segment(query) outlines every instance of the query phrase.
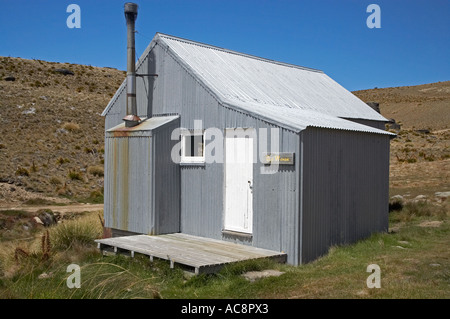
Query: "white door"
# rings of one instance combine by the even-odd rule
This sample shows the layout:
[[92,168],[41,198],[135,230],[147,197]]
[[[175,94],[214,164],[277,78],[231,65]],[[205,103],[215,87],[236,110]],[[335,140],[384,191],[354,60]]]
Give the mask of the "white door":
[[252,233],[253,211],[253,198],[252,194],[253,182],[253,129],[227,129],[225,139],[225,205],[224,228],[228,230],[247,233]]

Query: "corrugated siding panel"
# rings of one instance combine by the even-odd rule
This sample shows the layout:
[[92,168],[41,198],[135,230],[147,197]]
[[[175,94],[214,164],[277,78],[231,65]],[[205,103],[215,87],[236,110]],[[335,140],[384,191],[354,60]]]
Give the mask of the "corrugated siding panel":
[[150,218],[151,214],[151,183],[139,183],[143,175],[146,176],[151,180],[151,139],[147,137],[121,138],[106,137],[105,141],[106,147],[105,152],[106,156],[105,193],[105,205],[104,210],[105,222],[105,226],[108,227],[140,233],[150,233],[154,227]]
[[[297,252],[295,249],[295,239],[298,228],[295,222],[298,211],[297,207],[298,191],[296,187],[298,177],[298,170],[296,165],[290,166],[280,165],[274,174],[261,174],[261,169],[265,166],[261,163],[257,163],[254,168],[254,206],[255,210],[254,217],[254,228],[259,230],[254,235],[254,241],[263,247],[269,249],[288,252],[288,262],[294,265],[297,258]],[[280,150],[276,150],[272,148],[271,142],[270,129],[275,127],[270,127],[261,122],[258,128],[267,128],[268,137],[267,140],[267,151],[284,152],[291,152],[295,153],[295,161],[298,161],[299,153],[298,147],[299,143],[298,135],[286,130],[280,130],[279,139]],[[263,150],[258,149],[259,152]]]
[[382,130],[385,130],[386,128],[386,122],[379,121],[375,121],[362,119],[347,119],[356,123],[357,123],[371,127]]
[[[157,77],[152,77],[144,76],[144,77],[136,77],[137,107],[138,116],[142,118],[148,117],[152,112],[153,93],[157,84]],[[107,130],[123,122],[123,119],[126,114],[126,82],[123,83],[118,90],[114,98],[107,107],[104,112],[106,116],[105,123],[105,129]],[[156,51],[151,50],[146,56],[141,57],[141,61],[136,69],[136,73],[141,74],[158,74],[156,62]]]
[[171,158],[171,151],[173,147],[178,141],[172,141],[171,138],[172,131],[179,126],[179,118],[177,120],[165,125],[153,133],[153,142],[154,148],[153,157],[155,164],[153,170],[153,176],[155,176],[154,185],[154,210],[157,221],[155,224],[158,225],[157,234],[171,233],[180,231],[180,169],[178,164],[173,162]]
[[221,239],[221,233],[223,225],[223,164],[206,164],[206,167],[191,167],[187,166],[182,168],[182,177],[181,181],[182,185],[182,197],[181,205],[182,209],[181,230],[184,233],[212,238]]
[[[274,126],[242,112],[222,106],[213,94],[199,82],[178,62],[174,58],[171,52],[156,44],[152,51],[155,59],[154,71],[159,75],[153,85],[152,103],[153,114],[180,113],[181,127],[193,129],[195,120],[202,119],[204,128],[215,127],[222,129],[240,127],[247,128],[252,127],[256,129],[266,128],[270,131]],[[296,189],[297,179],[297,166],[282,169],[274,175],[260,175],[261,164],[255,164],[254,169],[254,209],[253,240],[245,243],[258,247],[287,252],[290,264],[298,262],[298,252],[295,240],[298,229],[294,222],[298,216],[298,189]],[[184,233],[213,238],[230,240],[222,237],[224,206],[224,164],[214,163],[203,167],[183,166],[180,171],[180,231]],[[296,160],[301,157],[298,155],[299,139],[298,134],[281,128],[280,138],[281,152],[296,152]],[[107,116],[107,129],[119,124],[124,114],[114,115],[120,112],[114,104]],[[105,177],[105,219],[111,197],[107,194],[108,177]],[[171,196],[164,188],[160,188],[161,196]],[[140,73],[148,73],[145,69],[146,61],[143,61]],[[168,149],[157,149],[157,153],[167,153]],[[175,205],[178,201],[174,198],[171,203]],[[107,159],[105,165],[110,166]],[[155,208],[156,212],[162,208]]]
[[[151,234],[157,234],[179,232],[180,200],[180,179],[179,166],[171,160],[171,149],[178,142],[171,140],[172,131],[179,126],[179,118],[167,117],[161,118],[157,117],[150,119],[139,126],[142,130],[128,131],[129,137],[114,137],[114,133],[121,132],[120,128],[113,132],[107,134],[105,141],[106,145],[105,204],[105,221],[107,227],[138,233]],[[151,125],[156,126],[151,130],[147,130]]]
[[[129,166],[128,196],[129,200],[128,207],[128,226],[127,230],[139,233],[151,233],[154,225],[149,218],[154,214],[151,209],[151,203],[152,201],[150,196],[151,192],[152,184],[146,181],[151,180],[152,173],[150,172],[153,160],[151,151],[153,142],[152,138],[146,137],[133,137],[129,138],[129,156],[128,160]],[[125,188],[125,184],[118,187]],[[124,193],[127,190],[123,189]]]
[[110,174],[113,170],[112,166],[114,166],[114,161],[112,160],[113,148],[113,140],[105,138],[105,152],[104,161],[105,159],[104,166],[104,211],[105,227],[113,227],[113,205],[114,197],[112,183],[113,183],[114,175]]
[[105,130],[107,130],[123,122],[123,118],[125,115],[122,116],[122,114],[118,113],[114,114],[108,114],[105,118]]
[[[165,55],[157,60],[165,62],[157,65],[159,76],[155,85],[153,109],[155,113],[179,113],[181,117],[181,127],[190,129],[194,128],[194,120],[202,119],[203,128],[216,127],[221,129],[224,135],[224,128],[266,128],[270,131],[273,126],[241,112],[221,106],[215,97],[178,63],[170,53],[157,46],[153,50]],[[290,168],[285,168],[273,175],[261,175],[260,170],[261,164],[255,164],[254,169],[254,211],[253,240],[250,244],[259,247],[288,252],[288,258],[292,263],[296,257],[296,252],[292,249],[295,245],[295,233],[297,229],[292,222],[299,211],[295,209],[298,194],[295,188],[297,177],[294,167]],[[189,166],[181,166],[181,232],[194,235],[222,239],[224,204],[224,165],[220,163],[207,164],[203,167]],[[282,129],[280,135],[280,144],[284,152],[298,152],[298,134]]]
[[[140,117],[149,117],[152,112],[153,92],[158,78],[153,76],[137,76],[136,81],[136,92],[139,92],[136,97],[137,101],[137,112]],[[156,65],[156,61],[155,52],[152,50],[146,55],[142,57],[136,71],[137,74],[157,74]]]
[[389,137],[381,135],[310,128],[302,132],[303,142],[303,195],[302,244],[302,262],[308,262],[326,253],[331,245],[351,243],[368,236],[374,232],[386,231],[388,226],[388,194],[389,172]]
[[[253,204],[253,240],[250,245],[263,248],[288,252],[288,262],[295,263],[298,258],[298,253],[295,249],[296,245],[295,240],[298,229],[295,222],[298,211],[297,202],[298,198],[297,179],[297,171],[295,166],[284,167],[280,166],[279,170],[274,174],[261,174],[261,168],[263,164],[258,163],[254,165]],[[222,238],[224,206],[224,164],[213,163],[215,164],[207,164],[203,167],[184,166],[181,170],[182,200],[181,204],[182,210],[181,229],[183,233],[220,239]],[[288,131],[282,131],[280,138],[282,142],[281,152],[295,152],[298,157],[298,135]],[[258,123],[251,125],[234,123],[238,127],[256,127]]]

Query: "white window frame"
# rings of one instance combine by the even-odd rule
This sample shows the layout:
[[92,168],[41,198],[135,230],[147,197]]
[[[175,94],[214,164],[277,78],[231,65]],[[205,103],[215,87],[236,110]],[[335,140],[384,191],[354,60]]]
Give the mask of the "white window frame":
[[[181,133],[181,163],[205,163],[205,132],[203,131],[200,132],[191,130],[183,130]],[[185,146],[186,138],[190,138],[193,136],[202,136],[203,138],[203,156],[186,156],[185,150]]]

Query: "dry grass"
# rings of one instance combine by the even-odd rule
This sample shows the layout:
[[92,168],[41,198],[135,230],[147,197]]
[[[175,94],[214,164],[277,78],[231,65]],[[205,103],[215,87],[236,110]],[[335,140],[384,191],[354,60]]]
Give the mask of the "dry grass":
[[64,181],[60,178],[56,176],[54,176],[50,178],[49,182],[53,185],[61,185],[63,182]]
[[[67,196],[78,197],[87,197],[93,189],[101,187],[103,178],[98,174],[86,174],[85,183],[70,184],[70,191],[62,190],[60,186],[71,181],[67,171],[81,171],[91,166],[102,166],[103,161],[104,119],[100,114],[125,77],[123,71],[107,68],[101,68],[63,63],[57,63],[6,57],[0,57],[0,71],[17,78],[15,82],[0,81],[0,133],[2,137],[0,149],[0,179],[10,181],[17,187],[22,187],[32,192],[38,192],[48,196],[56,196],[63,193]],[[54,70],[64,68],[73,71],[73,76],[55,73]],[[18,199],[13,192],[5,200]],[[35,114],[26,114],[29,109],[35,109]],[[85,153],[84,148],[90,149]],[[55,177],[52,181],[48,177]]]
[[450,190],[450,131],[432,132],[428,134],[420,134],[412,130],[403,130],[399,132],[397,137],[391,141],[390,180],[391,195],[401,195],[409,198],[413,198],[418,195],[426,195],[430,197],[436,192],[446,191]]
[[[402,129],[394,132],[398,134],[391,142],[390,175],[390,191],[391,195],[399,194],[411,199],[418,195],[433,196],[435,192],[450,191],[450,112],[447,111],[450,104],[450,81],[415,86],[365,90],[352,92],[364,101],[375,101],[380,103],[381,114],[388,119],[393,118],[402,125]],[[425,129],[430,133],[423,133],[426,131],[418,131]]]
[[[72,220],[66,220],[62,223],[40,231],[30,241],[11,241],[0,243],[0,298],[130,298],[142,296],[149,298],[158,296],[153,274],[147,270],[143,262],[139,263],[118,257],[108,261],[103,259],[95,246],[94,239],[101,238],[103,231],[101,220],[97,217],[103,212],[91,212]],[[82,280],[82,289],[68,289],[66,285],[67,277],[71,274],[66,271],[68,264],[79,264],[81,268]]]
[[79,131],[80,130],[80,126],[76,123],[71,122],[67,122],[63,124],[62,127],[64,129],[71,132]]
[[73,181],[77,181],[75,180],[82,181],[83,179],[83,175],[79,172],[74,171],[70,171],[68,174],[68,177]]
[[436,130],[449,129],[450,117],[450,112],[447,111],[450,104],[450,80],[444,82],[432,83],[423,85],[375,89],[356,91],[353,93],[365,102],[375,101],[380,103],[381,114],[387,118],[394,118],[397,122],[401,121],[404,129],[425,129]]
[[[448,245],[450,230],[448,216],[440,218],[434,208],[421,205],[407,208],[412,218],[406,221],[397,222],[399,212],[392,213],[390,224],[398,229],[394,232],[377,234],[352,245],[332,247],[327,255],[309,264],[296,267],[278,264],[268,260],[244,262],[227,266],[216,275],[202,275],[189,278],[184,275],[180,268],[170,269],[168,262],[162,261],[149,262],[147,257],[136,255],[134,259],[121,256],[101,257],[92,240],[102,235],[102,221],[97,212],[87,213],[83,216],[43,230],[35,234],[31,240],[0,242],[0,298],[250,298],[448,298],[450,292],[448,284],[449,254]],[[81,289],[67,289],[65,282],[68,276],[66,269],[72,263],[80,265],[82,274]],[[260,279],[250,283],[241,275],[247,271],[255,271],[274,268],[286,273],[280,276]],[[367,274],[366,267],[374,263],[381,267],[381,289],[369,289],[366,285]]]
[[[29,271],[27,267],[35,263],[39,264],[44,261],[51,259],[55,261],[68,258],[72,260],[81,260],[87,252],[89,253],[94,246],[94,239],[101,238],[104,229],[98,219],[99,212],[93,212],[88,214],[79,214],[79,218],[64,220],[60,223],[49,228],[38,228],[38,232],[30,234],[22,229],[17,230],[15,238],[11,238],[7,241],[0,242],[0,264],[7,278],[11,278],[23,271]],[[19,229],[22,224],[22,222],[18,223]],[[26,216],[30,215],[28,212]]]
[[103,166],[89,166],[87,170],[89,174],[91,174],[98,177],[103,177],[104,175],[104,170]]
[[100,238],[103,233],[103,229],[95,213],[91,213],[88,217],[73,221],[66,221],[60,225],[52,229],[50,235],[52,239],[52,245],[55,250],[64,251],[77,246],[92,246],[95,239]]

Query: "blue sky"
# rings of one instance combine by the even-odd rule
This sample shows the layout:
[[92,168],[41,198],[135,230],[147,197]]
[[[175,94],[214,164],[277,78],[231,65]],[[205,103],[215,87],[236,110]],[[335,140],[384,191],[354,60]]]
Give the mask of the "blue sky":
[[[136,25],[136,47],[138,57],[142,53],[156,32],[160,32],[271,59],[322,70],[346,88],[352,90],[410,85],[450,80],[450,0],[444,0],[338,0],[273,1],[261,0],[135,0],[139,5],[139,13]],[[126,28],[123,8],[124,0],[0,0],[0,56],[9,56],[60,62],[66,62],[126,69]],[[366,24],[367,14],[366,9],[371,2],[381,7],[381,29],[369,29]],[[66,24],[68,4],[79,4],[81,11],[81,29],[69,29]]]

